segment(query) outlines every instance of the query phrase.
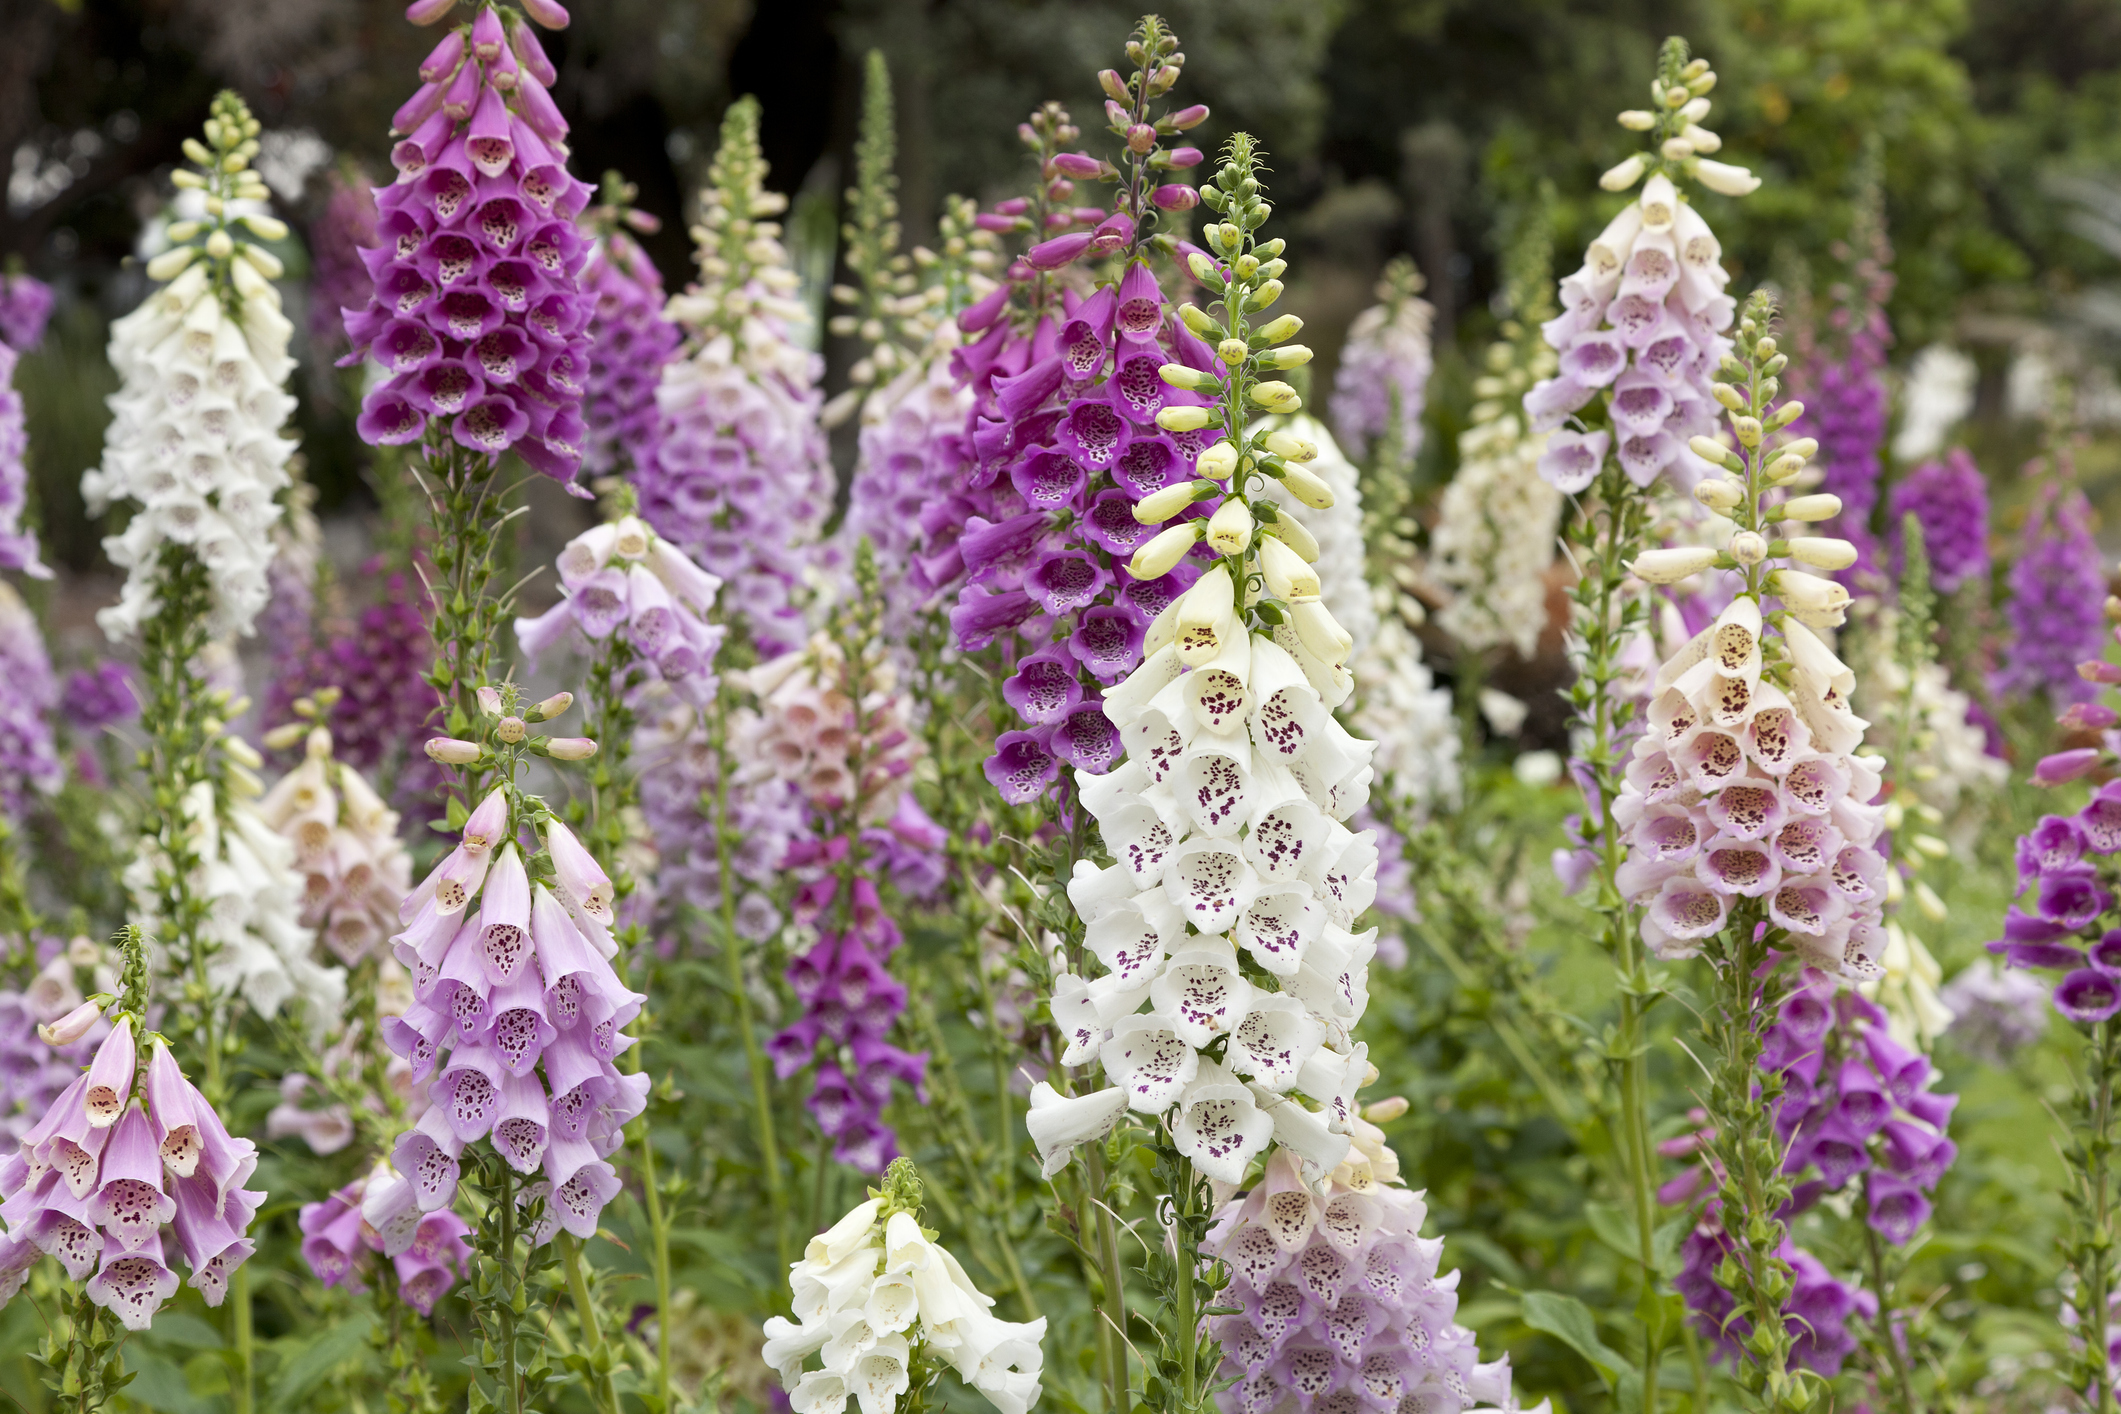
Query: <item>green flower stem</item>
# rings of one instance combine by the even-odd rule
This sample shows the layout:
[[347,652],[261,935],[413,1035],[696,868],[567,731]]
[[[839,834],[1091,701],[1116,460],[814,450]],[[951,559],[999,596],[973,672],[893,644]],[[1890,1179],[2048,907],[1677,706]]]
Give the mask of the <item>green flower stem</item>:
[[501,1330],[500,1351],[503,1407],[511,1414],[523,1414],[522,1386],[519,1376],[516,1343],[517,1303],[523,1296],[514,1261],[516,1234],[516,1203],[512,1173],[505,1163],[495,1165],[501,1176],[497,1201],[502,1277],[501,1299],[498,1303],[498,1322]]
[[656,1386],[661,1410],[672,1410],[672,1269],[670,1247],[670,1218],[664,1211],[656,1173],[651,1127],[643,1122],[638,1139],[640,1171],[651,1238],[650,1258],[657,1296],[657,1359]]
[[2113,1176],[2111,1163],[2115,1142],[2115,1087],[2121,1072],[2121,1024],[2111,1020],[2093,1024],[2087,1031],[2087,1071],[2078,1099],[2079,1117],[2065,1155],[2078,1191],[2070,1196],[2076,1228],[2068,1260],[2078,1280],[2078,1324],[2083,1353],[2074,1385],[2091,1390],[2093,1414],[2112,1414],[2116,1406],[2113,1390],[2114,1377],[2103,1333],[2109,1301],[2115,1289]]
[[1893,1409],[1899,1414],[1920,1414],[1914,1395],[1911,1376],[1906,1359],[1892,1329],[1892,1305],[1889,1299],[1893,1284],[1887,1271],[1884,1242],[1870,1222],[1870,1207],[1867,1188],[1859,1187],[1857,1214],[1865,1235],[1872,1288],[1879,1305],[1873,1319],[1874,1337],[1886,1356],[1890,1377],[1889,1386]]
[[[590,1395],[593,1403],[604,1414],[621,1414],[618,1394],[612,1371],[615,1361],[603,1334],[588,1281],[582,1256],[582,1242],[571,1234],[562,1232],[554,1238],[560,1248],[567,1285],[577,1311],[586,1349],[584,1353],[591,1364]],[[666,1317],[658,1323],[667,1329],[668,1322]]]
[[250,1274],[250,1264],[246,1262],[236,1268],[231,1278],[228,1302],[231,1308],[235,1339],[234,1373],[231,1391],[232,1405],[237,1414],[249,1414],[253,1407],[253,1383],[255,1367],[255,1347]]
[[[481,716],[475,690],[491,682],[494,650],[502,619],[512,606],[513,593],[491,594],[503,527],[522,512],[501,510],[506,495],[493,460],[462,450],[437,430],[426,449],[427,478],[422,479],[435,532],[429,549],[437,580],[428,586],[433,610],[432,635],[437,658],[428,680],[442,699],[442,735],[467,739],[476,735]],[[493,784],[493,765],[482,763],[457,768],[457,788],[463,807],[469,811]]]

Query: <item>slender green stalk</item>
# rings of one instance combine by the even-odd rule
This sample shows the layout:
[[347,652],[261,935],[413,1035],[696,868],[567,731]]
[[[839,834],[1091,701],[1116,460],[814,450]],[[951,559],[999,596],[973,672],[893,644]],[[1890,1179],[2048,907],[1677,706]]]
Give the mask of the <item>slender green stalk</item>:
[[498,1307],[498,1320],[501,1330],[500,1351],[503,1407],[511,1414],[523,1414],[522,1387],[518,1372],[516,1329],[519,1304],[523,1304],[523,1292],[515,1270],[514,1255],[516,1240],[516,1205],[512,1173],[504,1162],[495,1166],[501,1174],[497,1202],[503,1291]]
[[2087,1031],[2087,1069],[2078,1098],[2078,1118],[2064,1152],[2077,1191],[2069,1196],[2076,1228],[2066,1252],[2079,1287],[2071,1304],[2077,1309],[2081,1351],[2074,1385],[2089,1392],[2094,1414],[2114,1414],[2114,1371],[2101,1335],[2115,1287],[2114,1216],[2112,1158],[2115,1142],[2115,1087],[2121,1075],[2121,1025],[2111,1019],[2093,1024]]
[[249,1414],[253,1406],[253,1384],[255,1368],[255,1346],[249,1262],[236,1267],[231,1279],[228,1297],[234,1328],[235,1368],[231,1391],[232,1405],[237,1414]]
[[586,1274],[581,1241],[571,1234],[561,1233],[555,1239],[560,1248],[567,1285],[578,1314],[591,1373],[589,1380],[592,1402],[605,1414],[620,1414],[620,1405],[613,1372],[615,1360],[603,1334]]
[[672,1271],[670,1249],[670,1223],[663,1209],[656,1173],[652,1137],[649,1127],[643,1124],[639,1139],[640,1169],[651,1236],[651,1262],[657,1297],[657,1358],[656,1387],[661,1410],[672,1409],[671,1357],[672,1351]]

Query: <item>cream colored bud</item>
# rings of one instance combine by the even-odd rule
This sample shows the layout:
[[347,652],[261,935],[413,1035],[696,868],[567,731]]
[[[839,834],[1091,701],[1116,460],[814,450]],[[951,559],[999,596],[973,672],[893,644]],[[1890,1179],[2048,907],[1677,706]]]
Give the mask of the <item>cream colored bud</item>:
[[1178,312],[1182,322],[1197,336],[1204,336],[1219,331],[1221,326],[1208,314],[1190,302],[1181,306]]
[[571,737],[567,738],[552,738],[547,744],[547,754],[556,759],[570,761],[585,760],[595,755],[598,747],[596,742],[587,738]]
[[1256,331],[1257,336],[1272,344],[1277,344],[1295,336],[1304,328],[1304,322],[1300,317],[1293,314],[1284,314]]
[[1719,135],[1694,123],[1689,123],[1682,129],[1681,136],[1686,139],[1696,153],[1713,153],[1720,150],[1723,142]]
[[1319,453],[1315,444],[1285,429],[1275,429],[1268,434],[1264,444],[1267,451],[1290,462],[1307,463],[1315,459]]
[[1321,600],[1310,600],[1292,604],[1290,610],[1291,620],[1301,642],[1313,655],[1329,665],[1337,665],[1344,662],[1353,645],[1353,639],[1334,617]]
[[1728,549],[1731,557],[1742,565],[1757,565],[1767,557],[1768,544],[1764,537],[1753,531],[1742,531],[1732,536]]
[[1694,147],[1684,136],[1675,136],[1665,140],[1660,146],[1660,155],[1671,161],[1682,161],[1694,155]]
[[572,693],[564,691],[554,694],[533,706],[526,714],[528,720],[538,722],[549,720],[562,714],[570,708],[574,699]]
[[1682,547],[1649,550],[1636,557],[1627,567],[1638,578],[1652,584],[1671,584],[1712,567],[1720,557],[1716,550],[1706,547]]
[[503,743],[514,744],[521,742],[527,736],[527,726],[523,718],[513,715],[501,717],[495,728],[495,734]]
[[1208,426],[1214,419],[1214,409],[1201,407],[1165,407],[1158,412],[1155,419],[1158,426],[1166,431],[1177,432],[1197,430]]
[[1850,541],[1834,537],[1807,537],[1792,537],[1789,542],[1789,554],[1795,561],[1832,572],[1845,569],[1856,563],[1857,549]]
[[1279,414],[1292,414],[1302,407],[1302,400],[1291,385],[1278,381],[1267,381],[1255,385],[1248,391],[1248,398],[1252,403],[1270,413]]
[[1207,374],[1178,363],[1166,363],[1159,368],[1159,376],[1167,385],[1185,390],[1206,392],[1220,390],[1220,381],[1211,374]]
[[1726,512],[1736,507],[1743,498],[1743,489],[1728,478],[1705,478],[1693,487],[1693,495],[1699,504],[1719,513]]
[[1255,527],[1254,517],[1243,499],[1237,496],[1229,496],[1209,520],[1205,538],[1209,546],[1220,556],[1241,554],[1249,544]]
[[1760,420],[1749,415],[1735,415],[1730,420],[1733,433],[1737,441],[1744,447],[1753,448],[1758,446],[1764,434]]
[[435,737],[426,741],[425,750],[430,759],[443,764],[469,764],[478,760],[482,753],[482,747],[475,742],[443,737]]
[[1195,501],[1195,483],[1188,481],[1165,487],[1147,496],[1133,507],[1133,515],[1138,524],[1158,525],[1176,515]]
[[1850,597],[1847,590],[1838,583],[1795,570],[1777,570],[1769,576],[1768,587],[1803,624],[1811,628],[1836,627],[1843,622]]
[[222,739],[221,746],[226,755],[238,764],[250,770],[257,770],[264,765],[262,756],[247,742],[237,736],[229,736]]
[[1615,192],[1627,190],[1640,180],[1645,170],[1645,159],[1638,154],[1626,159],[1600,175],[1599,184],[1602,189]]
[[1926,882],[1916,881],[1912,891],[1916,907],[1932,922],[1943,922],[1949,917],[1949,910],[1943,901]]
[[1259,544],[1259,565],[1270,594],[1290,604],[1318,598],[1322,592],[1318,574],[1294,549],[1270,535],[1261,537]]
[[1409,1111],[1410,1103],[1405,1096],[1391,1096],[1367,1104],[1362,1110],[1362,1117],[1372,1124],[1383,1125],[1399,1118]]
[[1255,288],[1245,301],[1246,308],[1251,311],[1262,310],[1271,306],[1278,300],[1283,292],[1283,283],[1278,279],[1268,279]]
[[1137,549],[1127,565],[1128,573],[1137,580],[1156,579],[1169,572],[1199,539],[1204,526],[1199,520],[1189,520],[1165,529]]
[[205,251],[209,257],[218,260],[224,260],[234,253],[235,247],[234,242],[225,229],[216,229],[207,238],[204,244]]
[[1313,350],[1307,346],[1293,344],[1264,352],[1258,357],[1257,364],[1261,369],[1278,370],[1299,367],[1310,363],[1314,357]]
[[1182,637],[1188,630],[1199,632],[1213,629],[1233,614],[1235,604],[1233,580],[1229,574],[1217,567],[1201,577],[1181,598],[1177,606],[1176,629]]
[[1711,384],[1712,397],[1722,406],[1729,411],[1741,411],[1747,407],[1747,400],[1743,392],[1733,384],[1725,382],[1716,382]]
[[149,278],[158,281],[172,280],[189,266],[198,254],[197,248],[189,246],[180,246],[161,253],[147,263],[146,272]]
[[1734,474],[1742,474],[1745,470],[1745,463],[1735,452],[1713,437],[1697,435],[1689,439],[1689,447],[1695,455]]
[[[255,269],[267,280],[277,280],[285,274],[285,264],[276,256],[262,247],[245,245],[240,252],[242,259]],[[241,283],[240,267],[236,278]]]
[[298,721],[284,724],[266,733],[263,738],[264,745],[270,750],[279,751],[290,749],[302,740],[309,729],[306,723]]
[[1617,120],[1622,127],[1631,131],[1647,131],[1653,128],[1657,121],[1656,114],[1646,110],[1625,110],[1618,114]]
[[1319,559],[1321,552],[1318,542],[1309,530],[1292,515],[1283,513],[1271,528],[1271,532],[1278,537],[1301,558],[1307,563],[1315,564]]
[[1780,449],[1783,455],[1796,457],[1803,461],[1808,461],[1818,453],[1818,444],[1817,440],[1806,436],[1787,443]]
[[1234,368],[1242,364],[1249,353],[1249,346],[1245,340],[1233,337],[1224,339],[1217,347],[1217,357],[1228,366]]
[[1804,522],[1815,522],[1831,519],[1841,513],[1842,503],[1839,497],[1830,493],[1815,493],[1795,497],[1783,504],[1775,513],[1781,519]]
[[275,242],[285,239],[288,234],[288,228],[284,222],[266,215],[251,214],[242,217],[242,224],[261,239]]
[[1238,462],[1237,448],[1228,440],[1224,438],[1202,452],[1196,460],[1195,469],[1199,475],[1210,480],[1221,481],[1227,480],[1236,470]]
[[1290,463],[1285,466],[1282,479],[1291,492],[1300,502],[1314,509],[1327,509],[1335,504],[1335,496],[1330,486],[1321,478],[1300,464]]
[[1765,468],[1765,476],[1772,485],[1784,485],[1796,480],[1805,468],[1805,460],[1785,451]]

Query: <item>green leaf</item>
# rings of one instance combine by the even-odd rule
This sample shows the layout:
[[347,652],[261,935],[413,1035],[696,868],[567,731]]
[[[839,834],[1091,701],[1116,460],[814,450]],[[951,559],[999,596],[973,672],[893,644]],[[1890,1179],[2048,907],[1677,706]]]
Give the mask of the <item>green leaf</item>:
[[125,1387],[127,1399],[133,1403],[166,1414],[211,1414],[213,1405],[193,1393],[182,1371],[170,1360],[142,1346],[127,1350],[128,1382]]
[[375,1318],[370,1312],[362,1311],[325,1332],[282,1365],[271,1395],[271,1407],[288,1408],[341,1364],[364,1354]]
[[1637,1227],[1632,1215],[1614,1203],[1590,1202],[1583,1205],[1585,1217],[1598,1240],[1631,1263],[1640,1263],[1640,1254]]
[[1628,1361],[1605,1345],[1596,1333],[1595,1320],[1585,1303],[1574,1297],[1552,1292],[1532,1292],[1525,1296],[1522,1303],[1523,1319],[1532,1328],[1555,1336],[1593,1365],[1611,1386],[1621,1373],[1630,1369]]
[[223,1341],[219,1332],[199,1318],[181,1313],[159,1314],[150,1331],[154,1342],[201,1350],[216,1350],[222,1347]]

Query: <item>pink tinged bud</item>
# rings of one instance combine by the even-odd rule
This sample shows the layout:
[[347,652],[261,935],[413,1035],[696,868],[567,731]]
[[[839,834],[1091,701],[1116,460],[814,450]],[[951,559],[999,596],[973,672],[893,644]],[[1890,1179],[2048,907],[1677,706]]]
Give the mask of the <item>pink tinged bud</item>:
[[1146,154],[1153,150],[1156,144],[1156,131],[1152,125],[1145,123],[1135,123],[1129,127],[1126,136],[1126,143],[1130,152],[1139,155]]
[[1197,165],[1204,160],[1204,154],[1200,149],[1189,146],[1183,146],[1171,150],[1168,156],[1168,166],[1174,170],[1184,170]]
[[390,1162],[411,1183],[416,1206],[423,1212],[433,1212],[448,1205],[457,1187],[463,1141],[456,1137],[439,1105],[426,1111],[414,1127],[399,1137]]
[[529,931],[531,898],[528,876],[516,846],[511,842],[500,851],[485,885],[482,902],[483,927],[477,951],[485,974],[491,983],[504,984],[516,976],[532,951]]
[[471,115],[484,88],[479,67],[473,63],[462,66],[445,91],[441,110],[453,120],[461,121]]
[[1192,210],[1199,202],[1198,191],[1191,185],[1178,183],[1158,186],[1152,194],[1152,201],[1160,209],[1177,212]]
[[598,743],[590,739],[575,737],[551,738],[547,744],[547,754],[556,759],[570,761],[586,760],[595,755]]
[[500,17],[492,7],[482,7],[474,21],[471,30],[471,46],[480,59],[489,63],[498,57],[505,43]]
[[2112,727],[2121,719],[2121,713],[2101,704],[2091,703],[2076,703],[2057,718],[2057,724],[2066,730],[2079,731],[2102,731]]
[[1073,222],[1094,227],[1105,219],[1108,213],[1105,209],[1098,207],[1078,207],[1068,214]]
[[101,1016],[101,1007],[95,1002],[84,1002],[59,1020],[50,1024],[40,1024],[37,1029],[39,1037],[48,1044],[57,1047],[72,1045],[86,1035]]
[[1029,199],[1024,197],[1007,198],[996,203],[994,209],[1000,215],[1011,217],[1021,217],[1029,212]]
[[162,1166],[151,1124],[137,1102],[128,1105],[113,1131],[102,1158],[97,1196],[92,1211],[97,1223],[129,1253],[140,1250],[174,1214],[174,1202],[161,1189]]
[[148,1330],[159,1307],[176,1293],[180,1279],[164,1262],[159,1234],[140,1251],[129,1252],[114,1238],[106,1238],[99,1269],[83,1290],[92,1302],[110,1311],[128,1331]]
[[176,1176],[187,1178],[195,1173],[203,1153],[203,1138],[196,1117],[196,1108],[206,1103],[184,1077],[167,1044],[158,1037],[153,1046],[146,1083],[147,1111],[161,1161]]
[[[510,116],[498,89],[489,87],[482,95],[469,125],[467,151],[474,165],[483,176],[493,178],[504,174],[515,156],[510,131]],[[487,9],[481,15],[490,16],[494,13]]]
[[504,791],[496,786],[467,820],[462,836],[463,848],[473,854],[484,853],[501,836],[508,822],[508,805]]
[[508,36],[511,48],[523,70],[532,80],[548,88],[557,81],[557,74],[534,31],[517,16],[511,15],[508,21]]
[[556,0],[522,0],[522,9],[537,23],[549,30],[564,30],[570,23],[569,12]]
[[457,0],[412,0],[405,12],[406,20],[417,26],[427,26],[439,22],[454,6]]
[[1088,249],[1089,253],[1096,255],[1105,255],[1116,251],[1133,239],[1136,225],[1132,217],[1124,213],[1115,213],[1102,221],[1092,233]]
[[1181,131],[1189,130],[1205,121],[1209,115],[1208,106],[1196,104],[1169,115],[1169,122],[1177,129]]
[[491,716],[499,716],[503,709],[503,700],[498,688],[489,685],[476,688],[475,697],[482,711]]
[[2121,666],[2102,660],[2088,660],[2078,664],[2077,671],[2080,678],[2088,682],[2110,685],[2121,684]]
[[91,1126],[104,1129],[115,1124],[124,1113],[131,1094],[136,1065],[136,1050],[130,1015],[121,1015],[98,1050],[88,1072],[88,1084],[82,1096],[84,1111]]
[[1026,258],[1033,267],[1040,270],[1055,270],[1072,263],[1084,254],[1093,239],[1089,233],[1072,233],[1053,238],[1032,246],[1026,254]]
[[469,764],[478,760],[483,748],[478,743],[464,740],[444,737],[436,737],[428,740],[425,745],[426,753],[431,760],[444,764]]
[[1010,290],[1008,284],[1002,284],[959,314],[957,320],[960,330],[966,333],[979,333],[989,328],[999,319],[1006,308]]
[[464,36],[462,30],[450,30],[421,65],[419,72],[423,81],[429,84],[441,84],[453,76],[463,61],[465,50]]
[[1064,152],[1055,155],[1048,163],[1052,170],[1076,179],[1093,179],[1099,175],[1101,165],[1098,160],[1085,154]]
[[974,224],[980,229],[995,233],[1005,234],[1013,232],[1023,224],[1019,218],[1008,217],[995,213],[979,213],[974,220]]
[[[445,90],[440,82],[430,81],[417,90],[395,113],[392,122],[392,132],[399,134],[412,134],[441,111]],[[422,166],[432,158],[423,158]]]
[[571,910],[582,911],[609,927],[615,890],[611,880],[568,827],[556,819],[548,819],[545,828],[545,842],[554,864],[558,899]]
[[2101,753],[2099,749],[2086,747],[2070,750],[2046,756],[2039,761],[2031,780],[2032,784],[2045,787],[2061,784],[2082,777],[2099,764]]
[[543,86],[536,84],[519,85],[517,92],[518,109],[523,119],[533,131],[549,142],[560,143],[565,141],[570,128]]

